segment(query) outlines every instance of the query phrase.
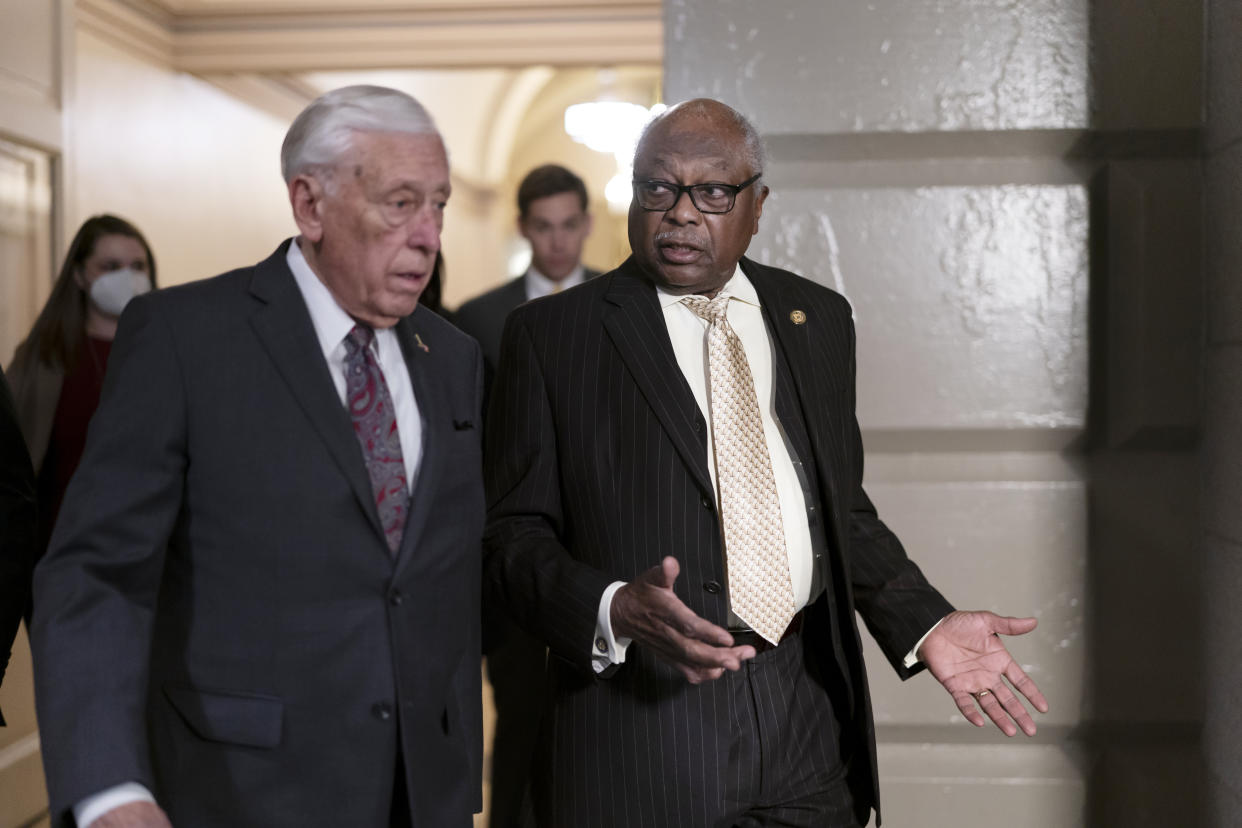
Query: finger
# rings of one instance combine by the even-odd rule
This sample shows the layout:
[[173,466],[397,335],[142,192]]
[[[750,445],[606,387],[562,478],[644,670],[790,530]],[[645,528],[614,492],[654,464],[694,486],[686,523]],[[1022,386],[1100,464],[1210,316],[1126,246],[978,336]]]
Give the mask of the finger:
[[1007,714],[1027,736],[1034,736],[1036,732],[1036,726],[1029,713],[1019,699],[1001,682],[993,692]]
[[976,706],[974,698],[970,694],[963,691],[958,691],[951,694],[959,710],[968,721],[977,727],[983,727],[987,722]]
[[996,615],[992,613],[987,613],[992,630],[997,633],[1005,635],[1022,635],[1035,629],[1038,623],[1036,618],[1032,617],[1022,618]]
[[1017,728],[997,698],[993,691],[981,691],[975,694],[975,702],[982,710],[1005,735],[1011,737],[1016,734]]
[[713,669],[720,668],[736,671],[740,669],[743,662],[755,656],[754,647],[746,645],[734,647],[719,647],[688,639],[678,660],[687,666],[699,669]]
[[688,682],[695,685],[719,679],[723,675],[724,670],[719,668],[709,669],[694,669],[682,666],[681,671]]
[[1044,696],[1035,683],[1021,668],[1015,660],[1004,670],[1004,675],[1017,691],[1027,698],[1040,713],[1048,713],[1049,706]]
[[683,604],[676,614],[681,625],[680,631],[685,637],[720,647],[732,647],[734,643],[733,635],[725,629],[699,616]]

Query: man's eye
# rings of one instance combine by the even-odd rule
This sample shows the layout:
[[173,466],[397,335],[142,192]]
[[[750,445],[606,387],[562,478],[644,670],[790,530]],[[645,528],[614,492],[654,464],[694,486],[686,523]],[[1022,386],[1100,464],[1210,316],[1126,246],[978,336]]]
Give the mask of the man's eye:
[[726,198],[730,190],[720,185],[707,184],[700,187],[699,192],[706,197],[710,199]]
[[644,185],[646,190],[653,195],[664,195],[670,193],[672,189],[671,185],[661,182],[648,182]]

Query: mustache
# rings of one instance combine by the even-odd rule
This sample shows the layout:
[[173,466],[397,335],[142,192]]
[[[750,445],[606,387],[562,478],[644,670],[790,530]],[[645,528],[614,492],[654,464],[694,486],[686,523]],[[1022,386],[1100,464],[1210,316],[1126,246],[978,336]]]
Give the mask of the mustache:
[[699,249],[703,247],[702,241],[693,235],[689,235],[675,231],[662,231],[653,236],[653,242],[657,244],[668,242],[669,243],[677,244]]

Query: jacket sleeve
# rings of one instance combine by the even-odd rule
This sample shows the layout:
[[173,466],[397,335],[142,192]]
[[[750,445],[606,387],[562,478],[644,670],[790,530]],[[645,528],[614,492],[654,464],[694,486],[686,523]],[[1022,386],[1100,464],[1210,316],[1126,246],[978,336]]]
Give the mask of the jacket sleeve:
[[35,571],[33,637],[37,708],[43,739],[43,755],[53,819],[59,824],[70,807],[83,798],[122,782],[137,782],[154,791],[145,721],[152,625],[168,542],[181,507],[186,462],[187,416],[184,389],[172,327],[158,312],[158,293],[132,301],[123,316],[110,359],[101,403],[92,420],[82,461],[69,487],[49,549]]
[[[34,473],[18,421],[15,408],[4,376],[0,372],[0,469],[4,469],[0,476],[0,684],[3,678],[21,619],[30,603],[31,577],[37,554],[36,495]],[[0,713],[0,727],[5,723]]]
[[509,316],[503,335],[500,366],[492,389],[486,425],[485,475],[488,503],[488,525],[485,532],[484,602],[501,604],[518,624],[547,643],[553,652],[593,676],[591,655],[600,598],[613,577],[576,559],[562,543],[564,496],[562,491],[558,440],[548,385],[535,342],[525,323],[526,315],[520,309]]

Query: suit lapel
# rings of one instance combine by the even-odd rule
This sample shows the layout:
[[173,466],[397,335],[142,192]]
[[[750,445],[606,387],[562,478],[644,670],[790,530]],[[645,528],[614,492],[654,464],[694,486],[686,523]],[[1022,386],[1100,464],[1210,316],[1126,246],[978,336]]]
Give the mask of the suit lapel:
[[677,362],[655,289],[630,258],[613,274],[605,300],[614,306],[612,312],[605,314],[603,325],[645,398],[704,493],[710,495],[712,491],[707,463],[705,428],[695,429],[696,421],[705,421]]
[[437,480],[442,480],[441,466],[444,461],[444,435],[434,435],[432,430],[449,422],[451,418],[449,401],[444,394],[444,383],[439,375],[440,367],[419,332],[418,321],[427,311],[420,306],[412,315],[403,319],[394,327],[411,381],[421,421],[422,451],[416,479],[410,489],[410,499],[406,523],[396,564],[398,571],[407,564],[430,517],[431,490]]
[[[786,285],[769,278],[763,267],[743,258],[740,264],[758,294],[776,345],[781,349],[793,381],[793,393],[797,400],[811,443],[824,496],[830,506],[827,511],[833,524],[830,528],[840,548],[844,548],[843,515],[837,514],[838,494],[830,468],[833,458],[841,457],[843,448],[842,412],[840,403],[825,393],[824,365],[815,363],[812,341],[814,325],[825,321],[806,317],[807,299],[795,284]],[[804,314],[802,323],[794,323],[792,316],[797,310]]]
[[268,259],[257,266],[251,285],[251,293],[265,304],[251,317],[251,324],[288,388],[323,441],[337,465],[348,481],[361,507],[380,538],[384,538],[370,481],[350,418],[339,398],[304,301],[285,260],[288,241]]

